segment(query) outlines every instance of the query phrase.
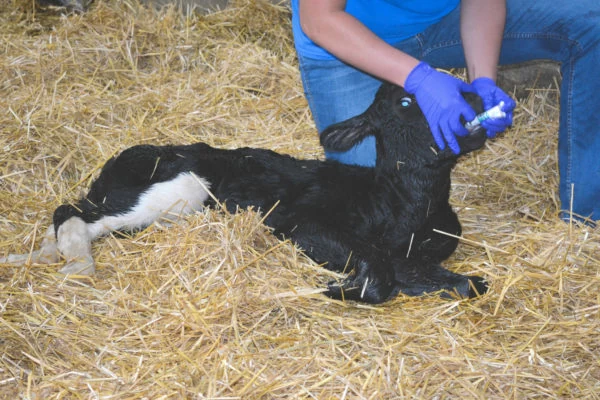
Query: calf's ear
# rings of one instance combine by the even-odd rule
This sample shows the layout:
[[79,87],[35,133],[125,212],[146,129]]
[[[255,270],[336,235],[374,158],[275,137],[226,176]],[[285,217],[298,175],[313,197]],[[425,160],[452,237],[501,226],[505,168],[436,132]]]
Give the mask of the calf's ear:
[[369,136],[376,135],[378,129],[362,114],[360,115],[332,125],[325,129],[320,136],[320,141],[325,150],[330,151],[340,152],[348,150]]

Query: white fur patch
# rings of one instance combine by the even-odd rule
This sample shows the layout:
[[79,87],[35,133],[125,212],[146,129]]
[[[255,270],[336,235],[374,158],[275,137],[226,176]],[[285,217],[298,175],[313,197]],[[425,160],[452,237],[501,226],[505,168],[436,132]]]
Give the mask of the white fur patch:
[[91,239],[88,234],[87,229],[87,225],[80,217],[71,217],[60,225],[57,232],[57,245],[58,249],[66,259],[67,263],[59,272],[66,274],[91,275],[95,272],[95,266],[91,252]]
[[106,216],[95,222],[88,225],[88,236],[92,239],[115,230],[131,230],[147,226],[162,218],[173,221],[186,214],[202,209],[204,203],[209,197],[207,190],[211,188],[208,181],[189,172],[180,174],[172,180],[154,184],[146,191],[140,195],[138,202],[129,212],[114,216]]
[[87,231],[87,225],[80,217],[71,217],[60,225],[57,234],[57,246],[59,250],[67,260],[74,258],[91,256],[91,241]]

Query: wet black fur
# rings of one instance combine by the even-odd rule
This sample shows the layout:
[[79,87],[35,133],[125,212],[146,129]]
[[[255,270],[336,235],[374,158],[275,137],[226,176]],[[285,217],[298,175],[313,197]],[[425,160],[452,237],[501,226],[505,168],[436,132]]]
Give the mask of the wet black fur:
[[[400,292],[413,295],[444,290],[469,298],[485,292],[487,287],[480,277],[468,277],[453,273],[439,265],[453,253],[457,245],[455,238],[433,232],[433,228],[455,235],[461,235],[461,226],[449,203],[450,173],[458,158],[448,149],[439,151],[432,138],[426,121],[414,98],[399,87],[385,83],[378,92],[372,106],[363,114],[332,126],[322,133],[321,142],[327,150],[344,151],[371,134],[376,137],[378,162],[374,168],[343,165],[332,161],[300,160],[265,149],[242,148],[231,150],[215,149],[203,143],[179,146],[135,146],[108,161],[87,195],[75,206],[65,205],[58,208],[54,216],[55,228],[74,214],[89,223],[107,215],[116,215],[131,209],[141,193],[155,183],[172,179],[182,172],[190,171],[210,182],[211,193],[231,211],[248,207],[267,211],[280,202],[264,221],[278,236],[291,239],[318,263],[326,263],[327,269],[352,271],[343,283],[329,285],[327,295],[379,304]],[[478,132],[459,140],[463,154],[482,147],[486,134]],[[210,199],[206,206],[215,206]]]

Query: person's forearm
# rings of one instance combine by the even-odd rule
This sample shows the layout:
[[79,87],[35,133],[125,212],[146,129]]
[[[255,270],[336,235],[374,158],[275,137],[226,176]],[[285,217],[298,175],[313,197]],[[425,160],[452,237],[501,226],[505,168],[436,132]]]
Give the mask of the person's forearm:
[[309,38],[341,60],[365,72],[392,83],[403,85],[410,71],[418,64],[418,60],[394,48],[379,38],[358,20],[344,11],[345,1],[300,0],[300,20],[303,31]]
[[486,77],[496,80],[497,68],[504,29],[506,14],[506,0],[461,0],[461,35],[470,81],[480,77]]

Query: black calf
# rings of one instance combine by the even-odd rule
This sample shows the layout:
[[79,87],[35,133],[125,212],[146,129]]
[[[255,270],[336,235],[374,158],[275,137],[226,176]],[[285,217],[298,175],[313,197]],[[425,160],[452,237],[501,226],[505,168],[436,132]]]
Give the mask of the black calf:
[[[458,275],[442,268],[439,263],[449,257],[457,246],[457,240],[433,229],[460,236],[461,226],[449,203],[450,173],[458,158],[449,150],[437,150],[426,121],[414,98],[399,87],[385,83],[378,92],[372,106],[363,114],[332,126],[322,133],[321,142],[327,150],[344,151],[371,134],[377,140],[377,162],[374,168],[350,166],[328,161],[300,160],[267,150],[247,148],[231,150],[216,149],[202,143],[180,146],[135,146],[108,161],[86,197],[74,205],[63,205],[55,211],[54,220],[59,250],[69,261],[62,271],[66,273],[92,273],[94,269],[89,242],[98,236],[113,230],[139,229],[162,217],[169,209],[175,216],[213,205],[215,199],[233,211],[251,206],[264,212],[273,209],[264,222],[280,237],[290,238],[314,260],[340,272],[346,267],[352,273],[340,284],[331,284],[327,292],[328,296],[376,303],[383,302],[399,292],[414,295],[444,290],[467,298],[486,292],[487,287],[481,278]],[[481,147],[486,139],[482,130],[459,140],[463,154]]]

